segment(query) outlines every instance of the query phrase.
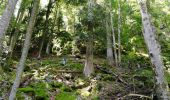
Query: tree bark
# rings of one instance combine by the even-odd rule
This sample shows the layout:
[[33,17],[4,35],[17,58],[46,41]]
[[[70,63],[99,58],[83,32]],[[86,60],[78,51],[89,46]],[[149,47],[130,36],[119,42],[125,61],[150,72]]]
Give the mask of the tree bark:
[[112,7],[112,0],[110,2],[110,15],[111,29],[112,33],[113,43],[114,53],[115,65],[118,66],[117,52],[116,47],[116,40],[114,31],[113,20]]
[[154,30],[152,25],[151,22],[148,11],[147,10],[146,1],[144,0],[137,0],[139,1],[141,16],[142,14],[142,20],[144,32],[143,33],[145,41],[145,42],[147,46],[151,61],[153,65],[153,67],[155,74],[156,88],[156,92],[158,100],[169,100],[170,98],[168,95],[168,88],[169,90],[166,79],[164,77],[164,65],[162,60],[161,55],[160,47],[157,41],[156,42],[155,34],[155,30]]
[[121,8],[120,4],[121,0],[118,0],[118,62],[120,66],[121,60]]
[[0,57],[2,53],[3,42],[5,37],[5,33],[8,27],[12,16],[14,12],[15,7],[18,0],[8,0],[8,3],[6,8],[5,11],[4,11],[2,16],[0,20]]
[[38,12],[40,0],[34,0],[34,3],[32,11],[31,16],[27,30],[26,34],[26,38],[25,40],[23,49],[19,64],[18,64],[16,76],[14,83],[12,87],[12,89],[10,93],[9,100],[14,100],[16,95],[17,89],[19,86],[22,75],[24,69],[24,65],[26,60],[29,48],[31,38],[33,30],[33,28],[35,24],[36,17]]
[[113,61],[113,56],[112,43],[111,36],[112,38],[111,33],[111,31],[109,26],[110,26],[108,21],[109,19],[109,17],[107,13],[106,16],[106,31],[107,35],[106,33],[107,43],[107,60],[109,65],[112,66],[113,66],[114,62]]
[[49,36],[49,38],[46,48],[46,54],[49,55],[50,54],[51,46],[51,42],[52,36]]
[[[11,58],[13,54],[13,51],[17,41],[19,33],[19,26],[20,28],[19,24],[17,27],[15,24],[15,28],[14,26],[15,30],[11,37],[9,49],[9,58]],[[24,15],[24,11],[18,13],[19,15],[16,21],[16,25],[17,24],[23,19]]]
[[44,44],[46,36],[47,38],[48,28],[48,24],[49,16],[51,12],[52,4],[53,4],[52,0],[49,0],[48,7],[47,8],[46,17],[44,31],[42,37],[42,41],[41,42],[39,51],[38,58],[41,58],[41,55]]
[[52,29],[53,28],[50,34],[49,35],[48,41],[46,49],[46,54],[49,55],[51,50],[52,46],[51,47],[53,36],[53,30],[56,25],[57,23],[58,25],[59,11],[59,2],[57,2],[54,13],[54,21],[52,25]]
[[93,9],[94,1],[92,0],[88,0],[88,29],[89,35],[88,33],[88,38],[86,46],[86,57],[85,62],[84,73],[86,77],[88,77],[92,74],[94,70],[93,61],[93,33],[92,35],[93,31],[93,24],[92,26],[93,22]]

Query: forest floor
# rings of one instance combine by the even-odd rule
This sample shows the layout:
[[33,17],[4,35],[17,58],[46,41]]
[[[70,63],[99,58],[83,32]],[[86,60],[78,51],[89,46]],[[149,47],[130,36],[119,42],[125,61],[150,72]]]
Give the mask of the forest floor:
[[[68,55],[67,62],[64,66],[62,62],[63,57],[52,56],[47,58],[46,57],[40,60],[32,58],[27,60],[25,69],[20,86],[17,93],[17,100],[150,100],[152,99],[154,83],[152,70],[148,67],[143,68],[139,68],[136,66],[130,68],[126,66],[116,67],[111,67],[106,64],[106,60],[101,58],[95,57],[94,64],[95,69],[95,73],[91,77],[87,78],[83,76],[84,58],[78,59],[73,58],[75,57],[69,57]],[[16,67],[15,70],[0,75],[0,95],[4,98],[8,97],[11,85],[15,77]],[[13,66],[16,66],[17,61],[13,61]]]

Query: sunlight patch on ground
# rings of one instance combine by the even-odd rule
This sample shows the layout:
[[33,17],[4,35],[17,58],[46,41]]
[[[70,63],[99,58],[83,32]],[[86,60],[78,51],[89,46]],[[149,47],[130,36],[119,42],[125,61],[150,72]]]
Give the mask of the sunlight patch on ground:
[[97,80],[93,79],[91,79],[91,81],[90,85],[84,88],[78,90],[78,94],[79,92],[81,96],[85,98],[91,96],[93,96],[97,94],[96,88],[97,84]]

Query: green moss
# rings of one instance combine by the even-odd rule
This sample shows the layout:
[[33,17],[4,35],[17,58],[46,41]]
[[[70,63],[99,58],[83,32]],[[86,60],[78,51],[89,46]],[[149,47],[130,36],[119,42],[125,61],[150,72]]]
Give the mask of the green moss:
[[61,89],[62,91],[67,92],[72,92],[72,89],[71,88],[67,86],[63,86]]
[[52,82],[51,85],[52,87],[59,88],[63,86],[63,83],[59,82]]
[[55,100],[76,100],[76,95],[74,93],[66,92],[62,92],[56,96]]
[[113,76],[107,74],[103,76],[102,80],[105,81],[110,81],[108,80],[113,81]]
[[30,84],[32,85],[27,87],[21,88],[19,88],[19,92],[27,93],[28,94],[29,93],[30,95],[30,93],[34,95],[36,99],[37,100],[48,100],[48,93],[46,85],[46,83],[40,82],[38,83]]
[[145,68],[147,69],[143,69],[136,72],[136,76],[143,76],[149,78],[153,78],[153,72],[151,68]]
[[154,80],[153,76],[154,76],[153,72],[151,68],[147,68],[137,71],[135,75],[134,76],[137,80],[136,79],[136,84],[140,86],[150,87],[154,85]]
[[20,92],[29,93],[31,92],[34,93],[34,89],[31,87],[26,87],[24,88],[19,88],[19,90]]
[[47,88],[46,87],[46,83],[40,82],[41,83],[37,83],[34,85],[34,89],[36,96],[37,100],[38,98],[46,100],[48,96]]
[[99,100],[101,99],[97,96],[96,96],[91,99],[93,100]]
[[18,92],[17,91],[16,98],[18,100],[24,100],[25,98],[23,94],[24,93]]
[[83,65],[79,63],[68,62],[65,67],[66,68],[73,70],[78,70],[82,71],[83,69]]

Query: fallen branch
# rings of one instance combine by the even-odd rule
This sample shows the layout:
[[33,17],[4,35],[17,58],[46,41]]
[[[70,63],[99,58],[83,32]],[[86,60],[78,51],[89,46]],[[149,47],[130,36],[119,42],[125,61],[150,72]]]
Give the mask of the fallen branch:
[[123,95],[123,99],[126,97],[135,97],[146,98],[150,100],[152,100],[152,98],[151,97],[139,94],[129,94],[124,96]]

